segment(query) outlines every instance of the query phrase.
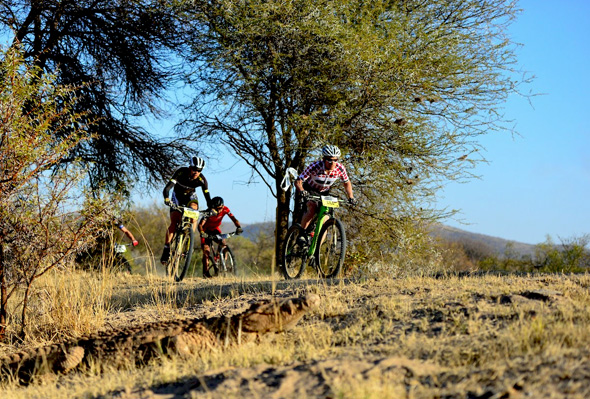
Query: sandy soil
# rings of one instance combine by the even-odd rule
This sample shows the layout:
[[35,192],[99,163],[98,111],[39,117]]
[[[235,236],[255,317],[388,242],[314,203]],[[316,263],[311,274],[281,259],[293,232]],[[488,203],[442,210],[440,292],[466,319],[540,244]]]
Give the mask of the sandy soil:
[[[459,278],[424,278],[369,280],[353,282],[320,282],[313,280],[290,283],[282,282],[273,288],[276,295],[285,297],[311,291],[322,295],[322,306],[308,316],[293,330],[286,333],[288,340],[295,341],[328,331],[327,344],[298,354],[298,360],[284,361],[273,364],[262,362],[250,367],[231,366],[205,371],[195,364],[194,372],[164,384],[136,384],[128,388],[111,390],[100,398],[142,399],[195,398],[379,398],[501,399],[512,398],[590,398],[590,276],[469,276]],[[270,295],[263,283],[217,285],[215,298],[183,307],[182,314],[194,317],[239,313],[252,302]],[[109,323],[113,326],[165,318],[162,314],[143,310],[131,310],[113,315]],[[281,343],[270,337],[259,345],[261,350]]]

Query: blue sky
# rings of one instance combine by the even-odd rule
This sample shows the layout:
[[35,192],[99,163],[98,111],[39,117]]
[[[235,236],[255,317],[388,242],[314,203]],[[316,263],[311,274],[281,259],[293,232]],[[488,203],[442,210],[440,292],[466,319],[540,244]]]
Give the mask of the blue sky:
[[508,134],[487,135],[482,141],[489,164],[481,164],[475,171],[482,178],[465,184],[450,184],[444,191],[439,202],[453,209],[462,209],[457,219],[469,224],[463,224],[456,220],[447,220],[446,224],[476,232],[528,243],[541,243],[549,234],[554,240],[577,237],[590,232],[590,158],[588,154],[590,146],[590,108],[589,104],[590,82],[589,70],[590,56],[590,2],[582,0],[524,0],[519,2],[523,11],[510,30],[513,40],[524,45],[518,51],[519,62],[523,69],[530,71],[537,78],[529,86],[533,92],[543,94],[533,98],[530,105],[526,99],[519,97],[510,98],[505,107],[507,117],[513,120],[520,135],[513,137]]
[[[520,67],[537,77],[526,89],[543,94],[532,98],[532,104],[525,98],[514,96],[505,105],[506,118],[513,120],[519,136],[513,136],[509,133],[495,133],[483,137],[481,142],[486,149],[485,156],[489,163],[479,165],[474,172],[481,177],[463,184],[450,183],[438,196],[438,206],[461,210],[455,218],[443,222],[448,225],[475,232],[533,244],[543,242],[549,234],[554,240],[577,237],[590,232],[590,190],[590,110],[588,95],[590,91],[590,0],[521,0],[519,4],[523,11],[508,32],[515,41],[524,45],[517,52]],[[243,223],[274,221],[275,201],[263,183],[245,185],[250,176],[249,170],[230,155],[218,162],[212,159],[205,171],[212,194],[224,197],[226,203]]]

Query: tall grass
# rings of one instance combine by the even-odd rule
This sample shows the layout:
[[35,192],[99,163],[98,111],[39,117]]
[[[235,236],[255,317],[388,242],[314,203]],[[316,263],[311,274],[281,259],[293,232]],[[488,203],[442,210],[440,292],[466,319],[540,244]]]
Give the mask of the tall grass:
[[[203,386],[214,373],[239,379],[257,375],[255,370],[276,375],[277,384],[286,384],[298,364],[298,373],[318,373],[333,398],[397,398],[405,392],[410,398],[465,397],[465,392],[472,392],[472,397],[488,397],[485,389],[492,389],[502,398],[526,375],[528,394],[550,392],[543,397],[561,397],[554,381],[561,381],[585,368],[590,350],[587,344],[587,333],[590,329],[590,275],[557,275],[537,276],[493,276],[436,278],[420,275],[392,278],[385,275],[376,278],[330,284],[322,280],[275,284],[279,295],[312,292],[321,295],[321,305],[290,332],[265,337],[257,341],[195,354],[185,358],[175,357],[161,359],[138,372],[131,369],[101,373],[76,373],[51,380],[41,380],[26,389],[10,385],[4,387],[8,397],[64,397],[83,397],[103,395],[119,390],[128,391],[181,381],[195,381],[199,394],[228,398],[244,395],[239,387],[229,391],[229,386],[208,394]],[[208,315],[234,312],[244,308],[249,300],[267,295],[273,287],[268,282],[230,279],[208,281],[197,279],[173,285],[164,279],[139,276],[104,276],[101,281],[72,283],[80,292],[72,296],[72,301],[82,299],[87,309],[76,307],[62,295],[68,285],[57,275],[51,279],[63,297],[56,305],[67,309],[53,316],[54,331],[69,325],[87,325],[75,331],[109,326],[122,304],[113,300],[125,296],[126,309],[146,320],[185,317],[189,308],[195,314]],[[104,305],[91,305],[92,294],[105,297]],[[97,313],[94,319],[89,315],[81,321],[75,312]],[[94,293],[82,293],[84,284],[93,284]],[[303,388],[298,397],[305,397],[311,393]],[[530,299],[529,292],[538,292],[538,299]],[[354,361],[353,371],[343,371]],[[381,359],[393,359],[385,364]],[[89,276],[79,274],[81,280]]]

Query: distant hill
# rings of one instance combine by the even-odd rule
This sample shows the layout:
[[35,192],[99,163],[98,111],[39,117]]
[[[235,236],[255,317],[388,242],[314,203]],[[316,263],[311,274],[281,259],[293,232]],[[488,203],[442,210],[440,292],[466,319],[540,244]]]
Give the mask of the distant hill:
[[[509,244],[511,253],[521,256],[534,255],[535,245],[505,239],[488,235],[470,232],[465,230],[440,224],[433,225],[431,233],[435,236],[450,242],[459,242],[467,245],[485,247],[492,255],[501,256],[505,254]],[[245,224],[243,236],[249,239],[253,239],[263,232],[269,236],[273,236],[275,226],[274,222],[260,222],[262,223]],[[223,222],[222,231],[233,231],[234,227],[231,222],[227,223]]]
[[[252,240],[258,236],[262,232],[269,236],[274,236],[275,222],[262,222],[261,223],[243,224],[243,230],[244,228],[243,236],[248,239]],[[232,222],[226,222],[224,221],[221,228],[222,232],[227,232],[234,231],[235,227]]]
[[459,242],[471,244],[479,244],[485,246],[495,255],[504,255],[509,244],[511,253],[523,256],[534,255],[535,245],[514,241],[492,236],[476,233],[440,224],[438,224],[433,227],[432,234],[448,241],[453,242]]

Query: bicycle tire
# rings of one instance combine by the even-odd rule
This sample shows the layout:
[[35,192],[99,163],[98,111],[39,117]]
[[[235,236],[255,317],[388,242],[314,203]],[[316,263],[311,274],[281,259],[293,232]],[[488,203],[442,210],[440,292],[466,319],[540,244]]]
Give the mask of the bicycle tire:
[[178,270],[180,272],[175,276],[176,282],[182,281],[185,277],[189,268],[194,248],[194,231],[190,228],[184,234],[185,237],[183,245],[181,254],[181,258]]
[[218,263],[215,259],[214,257],[213,250],[210,250],[209,255],[209,268],[207,273],[204,269],[204,264],[203,267],[203,276],[206,277],[214,277],[219,275],[219,267]]
[[297,239],[302,235],[306,234],[304,229],[298,224],[294,224],[289,229],[282,249],[280,270],[285,279],[293,279],[300,278],[305,269],[307,261],[307,247],[302,247],[297,243]]
[[177,231],[172,238],[170,242],[170,254],[168,258],[168,262],[166,262],[166,276],[171,277],[176,275],[176,271],[178,268],[178,264],[179,260],[178,251],[175,249],[182,243],[178,241],[182,240]]
[[168,276],[173,277],[178,282],[183,280],[188,270],[193,252],[194,232],[190,228],[179,234],[177,233],[173,239],[170,250],[171,252],[170,260],[167,265],[167,272]]
[[177,270],[179,261],[179,251],[177,251],[177,247],[182,243],[183,236],[178,234],[177,231],[172,238],[170,245],[170,253],[168,261],[166,264],[166,274],[168,277],[172,277],[176,275]]
[[315,253],[315,267],[321,277],[326,278],[333,278],[338,276],[341,271],[345,257],[347,244],[345,230],[343,224],[337,218],[330,218],[324,224],[320,232],[316,243],[317,247]]
[[226,247],[222,248],[220,252],[220,259],[222,263],[225,267],[224,268],[224,274],[229,275],[237,275],[237,269],[234,255],[230,247],[226,246]]
[[124,272],[131,273],[132,270],[130,262],[124,257],[122,256],[116,256],[115,259],[115,263],[114,268],[116,272]]

